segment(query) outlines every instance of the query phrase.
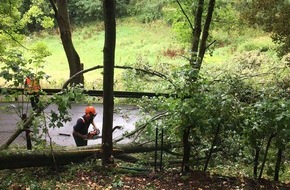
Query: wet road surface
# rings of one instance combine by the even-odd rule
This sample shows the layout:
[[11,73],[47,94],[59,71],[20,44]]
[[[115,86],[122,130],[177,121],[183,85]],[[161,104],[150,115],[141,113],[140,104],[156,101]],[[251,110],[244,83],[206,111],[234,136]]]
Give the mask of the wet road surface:
[[[72,133],[72,129],[76,122],[78,118],[84,114],[85,104],[74,104],[69,111],[71,115],[72,119],[70,122],[64,123],[64,126],[60,128],[49,129],[49,134],[53,142],[59,145],[64,146],[75,146],[74,140],[71,134]],[[123,128],[119,130],[115,130],[113,134],[113,138],[117,138],[121,136],[124,132],[128,132],[134,130],[135,124],[139,119],[138,114],[139,111],[137,107],[133,106],[121,105],[115,105],[114,107],[113,126],[122,126]],[[22,119],[17,115],[15,107],[18,107],[17,103],[0,103],[0,147],[10,137],[17,128],[17,123]],[[102,104],[92,104],[96,109],[98,114],[94,120],[98,128],[102,131],[102,126],[103,108]],[[13,145],[26,145],[25,132],[22,132],[12,144]],[[88,145],[100,144],[102,139],[97,139],[95,140],[89,140]],[[52,110],[58,109],[55,106],[51,106],[44,110],[45,115]],[[118,143],[125,143],[129,141],[128,139]],[[92,126],[90,126],[89,131],[92,130]],[[50,138],[46,137],[47,141]],[[25,103],[26,108],[28,105]],[[30,109],[28,106],[28,111]]]

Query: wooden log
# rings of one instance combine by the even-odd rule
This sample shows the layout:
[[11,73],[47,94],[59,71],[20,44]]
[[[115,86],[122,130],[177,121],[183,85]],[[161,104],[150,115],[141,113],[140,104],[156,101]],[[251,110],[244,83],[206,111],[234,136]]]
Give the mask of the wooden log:
[[[11,169],[29,167],[57,166],[80,162],[88,158],[92,157],[98,159],[102,158],[102,154],[100,149],[92,149],[90,150],[78,150],[60,151],[58,150],[53,152],[53,154],[49,151],[41,151],[37,150],[30,151],[14,152],[4,151],[0,152],[0,169]],[[122,151],[118,150],[114,150],[112,154],[116,156],[123,153]]]
[[[42,150],[19,150],[15,151],[6,150],[0,151],[0,170],[5,169],[11,169],[29,167],[57,166],[66,165],[72,163],[82,162],[88,158],[93,158],[98,159],[102,158],[101,146],[89,146],[69,148],[61,150],[57,150],[51,151],[50,149]],[[128,154],[151,152],[155,150],[154,145],[150,144],[146,145],[128,144],[117,145],[113,152],[113,156],[117,159],[129,162],[136,162],[139,160]],[[175,146],[168,144],[163,147],[165,151]],[[159,151],[161,148],[159,145],[157,148]]]

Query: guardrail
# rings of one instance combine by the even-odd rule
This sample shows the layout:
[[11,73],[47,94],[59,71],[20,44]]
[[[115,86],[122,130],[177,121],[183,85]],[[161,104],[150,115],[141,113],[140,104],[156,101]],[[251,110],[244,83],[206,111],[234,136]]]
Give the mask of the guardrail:
[[[169,97],[170,95],[165,93],[161,93],[143,92],[137,92],[119,91],[114,91],[114,97],[123,98],[141,98],[145,96],[148,97],[155,97],[160,96]],[[89,95],[90,96],[102,97],[103,95],[103,91],[99,90],[85,90],[84,93]],[[13,92],[14,91],[22,92],[25,90],[22,88],[0,88],[0,93],[4,92],[8,93],[8,94]],[[61,92],[61,89],[42,89],[43,92],[48,95],[53,95],[53,94]]]

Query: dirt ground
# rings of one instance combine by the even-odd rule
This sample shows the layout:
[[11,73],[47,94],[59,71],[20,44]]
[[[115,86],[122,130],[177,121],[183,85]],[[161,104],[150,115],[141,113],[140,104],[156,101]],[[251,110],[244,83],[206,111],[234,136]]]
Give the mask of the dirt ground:
[[[37,189],[56,189],[61,190],[65,189],[76,190],[82,189],[83,190],[124,190],[128,189],[167,190],[289,190],[290,186],[289,182],[287,183],[276,182],[264,179],[260,180],[256,180],[239,176],[241,177],[232,177],[216,175],[211,175],[207,172],[193,171],[189,174],[183,175],[177,171],[150,172],[145,174],[119,173],[109,173],[106,171],[94,171],[86,172],[83,170],[79,170],[74,173],[74,178],[65,180],[65,177],[62,177],[62,180],[58,181],[54,187],[47,186],[49,179],[55,179],[55,176],[44,175],[40,173],[34,172],[34,176],[41,185],[42,182],[43,186]],[[29,186],[19,183],[20,179],[12,182],[8,189],[19,190],[23,190],[32,189]],[[18,174],[24,174],[22,169]],[[72,175],[67,173],[64,175]]]
[[[86,183],[89,188],[93,189],[154,189],[175,190],[179,189],[214,190],[232,190],[236,189],[251,190],[263,189],[268,190],[290,190],[290,184],[275,182],[263,179],[259,181],[247,178],[239,177],[230,177],[214,175],[198,171],[194,171],[187,175],[182,175],[177,172],[167,172],[151,173],[147,175],[123,175],[116,178],[111,176],[101,175],[97,172],[87,173],[78,172],[79,178],[75,181],[71,181],[70,186],[77,186],[81,183]],[[90,180],[96,178],[96,175],[98,180],[92,181]]]

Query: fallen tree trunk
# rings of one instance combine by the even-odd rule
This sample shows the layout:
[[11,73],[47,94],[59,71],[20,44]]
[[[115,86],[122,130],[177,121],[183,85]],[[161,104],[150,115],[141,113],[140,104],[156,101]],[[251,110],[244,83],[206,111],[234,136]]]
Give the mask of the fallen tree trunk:
[[[13,151],[5,150],[0,152],[0,170],[5,169],[12,169],[28,167],[58,166],[65,165],[73,163],[81,162],[89,158],[93,158],[98,159],[102,158],[102,152],[100,147],[93,146],[95,147],[84,147],[71,149],[61,150],[54,150],[52,153],[51,150],[35,150]],[[133,163],[139,161],[134,157],[128,154],[133,153],[151,152],[155,150],[155,147],[151,145],[145,145],[147,146],[141,145],[122,145],[117,149],[113,149],[113,156],[118,159]],[[166,145],[162,148],[167,149],[172,147],[171,145]],[[160,150],[161,150],[161,147],[156,147]]]
[[[52,156],[51,151],[43,151],[35,150],[37,151],[14,152],[0,152],[0,169],[11,169],[29,167],[55,166],[59,166],[83,161],[88,158],[92,157],[98,159],[102,157],[101,149],[93,149],[91,150],[81,150],[59,151],[54,151]],[[118,156],[118,154],[123,154],[123,152],[119,150],[114,150],[113,156]],[[53,158],[54,155],[54,160]]]

